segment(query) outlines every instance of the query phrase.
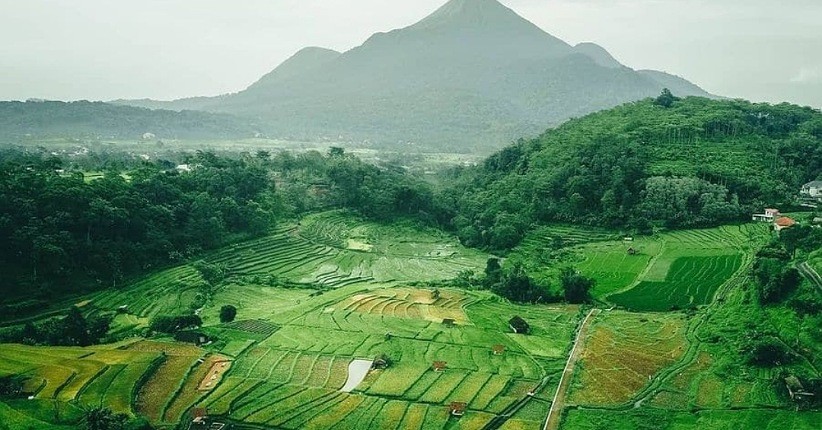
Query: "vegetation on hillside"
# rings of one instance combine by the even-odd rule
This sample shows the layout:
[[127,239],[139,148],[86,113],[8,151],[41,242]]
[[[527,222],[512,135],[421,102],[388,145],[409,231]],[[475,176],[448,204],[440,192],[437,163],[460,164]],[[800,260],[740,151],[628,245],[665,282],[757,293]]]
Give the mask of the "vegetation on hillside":
[[7,151],[0,153],[0,240],[6,248],[0,255],[0,285],[9,304],[2,309],[7,318],[37,308],[55,292],[75,292],[83,289],[118,286],[127,278],[153,268],[184,260],[240,239],[265,235],[279,221],[322,208],[336,207],[352,209],[367,217],[384,220],[411,215],[433,221],[436,210],[432,194],[424,184],[400,171],[377,169],[339,151],[328,157],[315,152],[301,155],[260,153],[255,157],[229,158],[201,152],[190,156],[182,171],[167,161],[143,162],[127,172],[110,171],[98,179],[87,180],[82,172],[70,170],[71,164],[58,158]]
[[817,111],[792,105],[754,104],[742,101],[715,101],[699,98],[663,98],[636,102],[571,121],[532,140],[522,140],[488,158],[480,167],[454,170],[449,186],[440,195],[454,210],[453,223],[465,244],[503,250],[512,248],[536,225],[559,221],[596,226],[627,227],[642,233],[650,231],[653,225],[675,228],[704,227],[743,220],[767,206],[789,206],[802,184],[822,175],[822,114]]

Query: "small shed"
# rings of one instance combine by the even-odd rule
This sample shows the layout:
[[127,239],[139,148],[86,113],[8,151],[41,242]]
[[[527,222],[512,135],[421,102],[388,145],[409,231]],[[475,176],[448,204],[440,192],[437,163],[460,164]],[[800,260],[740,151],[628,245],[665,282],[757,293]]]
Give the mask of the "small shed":
[[453,327],[455,324],[456,323],[454,319],[449,318],[445,318],[442,320],[442,324],[449,327]]
[[509,320],[509,326],[515,333],[520,334],[526,334],[530,331],[530,327],[525,320],[518,316],[515,316]]
[[446,370],[447,368],[447,362],[443,361],[434,361],[432,365],[432,369],[436,372],[441,372]]
[[492,348],[492,351],[493,355],[500,355],[504,354],[505,350],[505,346],[500,344],[496,345],[495,344]]
[[627,251],[628,255],[634,256],[638,254],[638,251],[633,247],[629,247]]
[[206,421],[208,417],[208,412],[206,408],[202,407],[197,407],[192,410],[192,425],[206,426]]
[[798,401],[811,396],[814,396],[814,394],[806,391],[801,382],[795,375],[791,375],[785,378],[785,384],[791,399],[797,401]]
[[449,407],[450,413],[453,416],[459,417],[465,415],[466,410],[468,405],[464,402],[452,402]]

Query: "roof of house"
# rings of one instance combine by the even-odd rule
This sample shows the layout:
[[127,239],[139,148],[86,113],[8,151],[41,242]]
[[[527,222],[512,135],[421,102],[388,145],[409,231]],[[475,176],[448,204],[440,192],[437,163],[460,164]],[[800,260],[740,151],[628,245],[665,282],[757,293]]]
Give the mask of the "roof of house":
[[503,345],[494,345],[492,348],[493,351],[496,352],[500,353],[505,351],[505,346]]
[[434,361],[432,367],[436,369],[443,369],[447,367],[447,362],[443,361]]
[[467,408],[467,404],[464,402],[452,402],[450,405],[450,410],[453,412],[457,412],[464,413]]
[[787,217],[780,217],[782,218],[778,218],[775,222],[776,225],[782,227],[790,227],[795,225],[796,221],[791,218]]
[[199,418],[206,417],[208,413],[207,414],[207,409],[203,407],[193,408],[192,414],[195,418]]
[[822,181],[812,181],[806,184],[805,183],[805,187],[822,187]]

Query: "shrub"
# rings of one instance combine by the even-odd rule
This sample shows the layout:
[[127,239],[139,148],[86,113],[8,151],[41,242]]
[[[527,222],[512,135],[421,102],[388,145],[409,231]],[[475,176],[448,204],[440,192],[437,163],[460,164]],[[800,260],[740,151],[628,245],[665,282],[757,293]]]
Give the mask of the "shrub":
[[223,305],[220,310],[220,322],[225,323],[232,322],[236,318],[237,310],[236,306],[230,305]]

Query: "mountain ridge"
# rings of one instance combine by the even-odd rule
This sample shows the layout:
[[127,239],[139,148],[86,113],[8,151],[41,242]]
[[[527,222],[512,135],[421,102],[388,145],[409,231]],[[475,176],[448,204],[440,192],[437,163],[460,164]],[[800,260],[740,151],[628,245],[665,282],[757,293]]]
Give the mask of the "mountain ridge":
[[686,80],[658,72],[638,72],[618,62],[604,48],[590,43],[573,46],[555,37],[495,0],[451,0],[422,20],[407,27],[372,35],[361,45],[342,53],[321,48],[303,49],[243,91],[210,98],[189,98],[170,102],[140,101],[119,101],[115,103],[175,110],[202,110],[248,117],[267,127],[270,134],[285,138],[342,138],[393,147],[409,145],[430,149],[463,152],[498,148],[519,137],[534,135],[574,117],[656,95],[669,84],[678,96],[712,96]]

